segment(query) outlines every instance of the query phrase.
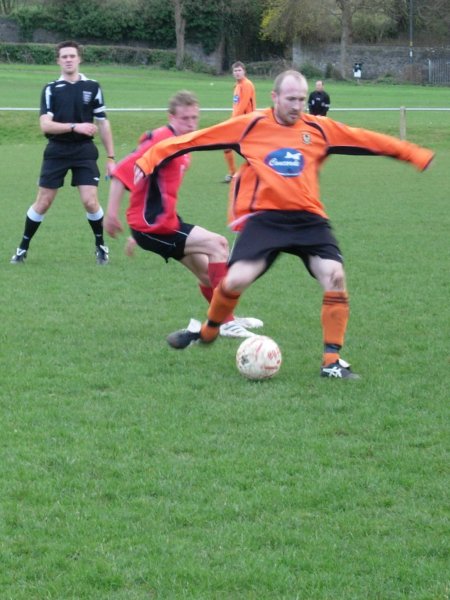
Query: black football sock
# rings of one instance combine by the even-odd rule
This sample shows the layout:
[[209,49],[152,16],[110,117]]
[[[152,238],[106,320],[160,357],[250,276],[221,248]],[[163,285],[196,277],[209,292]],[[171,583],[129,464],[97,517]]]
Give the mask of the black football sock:
[[103,217],[104,213],[101,207],[96,213],[86,213],[87,218],[95,237],[95,242],[96,246],[104,245],[103,228]]
[[27,213],[25,223],[24,231],[22,239],[20,243],[19,248],[24,250],[28,250],[30,242],[39,227],[44,219],[44,215],[41,215],[35,211],[30,207]]

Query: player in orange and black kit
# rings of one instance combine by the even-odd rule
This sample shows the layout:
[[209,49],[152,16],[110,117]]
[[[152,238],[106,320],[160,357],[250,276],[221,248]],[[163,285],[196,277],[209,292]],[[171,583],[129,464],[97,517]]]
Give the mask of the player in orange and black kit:
[[[185,154],[172,160],[152,178],[144,180],[135,186],[133,182],[135,161],[146,151],[159,141],[196,130],[199,117],[199,106],[197,98],[189,91],[179,91],[169,101],[169,124],[143,134],[140,139],[138,149],[118,163],[112,174],[108,205],[104,221],[106,231],[113,237],[123,230],[118,214],[125,191],[130,190],[130,203],[125,215],[132,234],[132,240],[143,249],[159,255],[167,262],[170,258],[179,261],[197,277],[201,293],[209,303],[213,294],[213,289],[226,273],[229,250],[227,241],[225,237],[196,225],[185,223],[177,213],[178,193],[184,174],[190,163],[190,156]],[[243,338],[255,335],[247,329],[260,327],[264,324],[258,319],[247,317],[236,317],[230,313],[221,326],[220,334],[225,337]],[[199,330],[201,324],[191,319],[190,328]],[[127,247],[129,252],[133,251],[129,240]]]
[[[253,83],[246,76],[245,65],[239,61],[232,64],[232,72],[236,82],[233,94],[233,104],[232,117],[238,116],[252,112],[256,109],[256,93]],[[228,173],[224,179],[224,183],[230,183],[236,172],[236,165],[234,156],[232,150],[226,150],[224,154],[226,162],[228,166]]]
[[382,155],[412,163],[418,170],[426,170],[433,158],[432,151],[392,137],[363,129],[350,127],[336,121],[303,113],[307,98],[308,89],[306,79],[296,71],[284,71],[275,80],[272,95],[274,107],[226,121],[186,136],[160,143],[147,152],[136,162],[135,181],[157,170],[170,158],[194,150],[223,149],[224,145],[237,151],[247,160],[237,175],[233,193],[232,226],[241,231],[230,258],[228,273],[216,289],[208,313],[208,318],[197,335],[183,329],[168,336],[168,343],[176,348],[184,348],[194,341],[211,342],[216,338],[224,316],[234,309],[242,292],[269,268],[281,252],[296,255],[303,261],[310,274],[317,279],[323,290],[323,297],[321,317],[324,347],[321,376],[354,379],[359,378],[340,357],[349,316],[349,305],[342,257],[319,195],[318,174],[323,161],[331,154]]

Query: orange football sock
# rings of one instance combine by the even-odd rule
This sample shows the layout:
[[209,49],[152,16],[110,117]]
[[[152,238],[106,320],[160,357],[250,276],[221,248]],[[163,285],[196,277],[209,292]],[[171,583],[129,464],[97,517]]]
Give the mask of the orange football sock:
[[[205,299],[207,300],[208,304],[210,304],[212,300],[213,294],[214,291],[212,287],[203,285],[204,284],[199,284],[199,287],[202,294]],[[234,316],[235,315],[231,314],[223,321],[225,323],[234,320]]]
[[232,177],[235,174],[236,170],[236,166],[234,156],[232,151],[230,150],[229,150],[224,152],[224,154],[225,160],[228,166],[229,173]]
[[[218,262],[214,263],[210,262],[208,265],[208,276],[210,280],[212,289],[215,289],[226,274],[228,269],[227,262]],[[223,321],[225,323],[233,320],[234,318],[233,314],[229,314]],[[211,300],[208,302],[211,303]]]
[[345,334],[349,317],[349,302],[347,292],[324,292],[321,317],[322,324],[324,348],[323,364],[330,364],[339,360],[339,352],[344,343]]
[[240,295],[239,293],[235,293],[224,290],[222,281],[214,290],[213,297],[208,312],[208,320],[202,325],[201,332],[201,339],[205,342],[212,342],[219,334],[219,329],[221,325],[233,311],[238,302]]

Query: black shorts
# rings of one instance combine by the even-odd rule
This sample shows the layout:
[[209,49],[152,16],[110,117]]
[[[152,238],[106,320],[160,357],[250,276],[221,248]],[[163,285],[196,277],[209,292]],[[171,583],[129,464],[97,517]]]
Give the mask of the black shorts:
[[155,253],[161,256],[168,262],[169,258],[180,260],[185,256],[184,251],[187,238],[195,225],[184,223],[180,218],[180,229],[171,234],[163,234],[146,233],[131,229],[132,236],[138,245],[145,250]]
[[60,142],[52,140],[47,145],[44,152],[44,156],[39,179],[39,186],[50,189],[57,189],[62,187],[68,171],[72,171],[71,186],[85,185],[98,186],[99,182],[100,174],[97,164],[98,154],[98,149],[92,141],[72,143],[66,142]]
[[266,270],[271,266],[281,252],[295,255],[301,258],[310,273],[309,262],[309,256],[317,256],[343,263],[343,258],[331,228],[329,221],[318,215],[304,211],[277,211],[273,210],[257,213],[248,219],[233,248],[229,261],[229,266],[239,261],[257,261],[263,258],[267,264]]

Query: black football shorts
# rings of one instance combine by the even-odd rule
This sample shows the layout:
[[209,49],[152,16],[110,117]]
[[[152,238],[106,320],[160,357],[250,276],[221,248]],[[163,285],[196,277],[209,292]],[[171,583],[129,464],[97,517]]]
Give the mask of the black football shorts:
[[304,263],[310,274],[309,261],[309,256],[317,256],[343,263],[343,259],[337,241],[333,235],[331,226],[328,220],[318,215],[305,211],[282,211],[270,210],[256,213],[248,218],[232,250],[229,262],[230,266],[239,261],[257,261],[263,258],[267,264],[266,270],[271,266],[281,252],[298,256]]
[[98,150],[94,143],[90,141],[77,143],[50,141],[45,148],[44,155],[39,181],[39,186],[50,189],[57,189],[62,187],[66,176],[69,170],[72,172],[71,185],[74,186],[85,185],[98,186],[100,177],[100,174],[97,163],[98,155]]
[[180,225],[179,229],[171,234],[164,234],[146,233],[131,229],[132,236],[138,245],[145,250],[155,253],[164,258],[167,263],[170,258],[177,260],[181,260],[185,256],[184,251],[187,238],[195,225],[184,223],[180,218]]

